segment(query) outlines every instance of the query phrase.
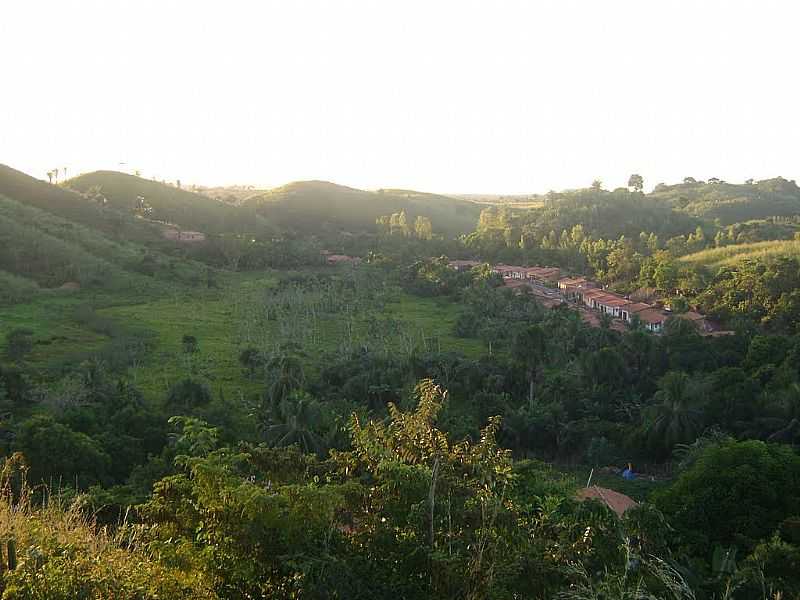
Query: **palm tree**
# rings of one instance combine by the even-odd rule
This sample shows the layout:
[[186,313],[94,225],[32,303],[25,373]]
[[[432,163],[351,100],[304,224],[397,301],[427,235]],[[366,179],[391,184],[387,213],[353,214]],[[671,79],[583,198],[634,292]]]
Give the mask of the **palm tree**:
[[653,403],[644,412],[644,430],[650,443],[665,453],[670,453],[676,444],[691,442],[696,438],[700,425],[700,413],[695,407],[699,395],[696,384],[685,372],[670,371],[659,380],[658,389],[653,397]]
[[52,185],[54,172],[52,171],[48,171],[47,174],[50,185],[51,183]]
[[298,356],[289,352],[280,352],[272,357],[266,364],[269,379],[265,399],[275,408],[294,391],[299,389],[303,386],[305,379],[303,366]]
[[322,411],[319,403],[305,392],[294,392],[280,402],[276,410],[272,411],[268,421],[264,427],[264,437],[268,444],[274,447],[282,447],[296,444],[306,453],[315,453],[321,456],[327,447],[324,438],[318,433],[324,420]]

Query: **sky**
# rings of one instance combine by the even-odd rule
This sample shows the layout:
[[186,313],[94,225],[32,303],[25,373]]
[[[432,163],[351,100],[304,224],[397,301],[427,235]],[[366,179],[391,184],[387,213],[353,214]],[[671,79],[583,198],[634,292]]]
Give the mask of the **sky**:
[[660,182],[716,177],[733,182],[778,176],[800,177],[800,93],[797,32],[800,4],[791,0],[482,0],[257,0],[0,0],[0,162],[45,179],[48,169],[67,167],[68,176],[99,169],[117,169],[185,184],[277,186],[295,180],[321,179],[361,188],[399,187],[441,193],[533,193],[587,186],[598,177],[608,189],[625,185],[631,172],[643,175],[647,189]]

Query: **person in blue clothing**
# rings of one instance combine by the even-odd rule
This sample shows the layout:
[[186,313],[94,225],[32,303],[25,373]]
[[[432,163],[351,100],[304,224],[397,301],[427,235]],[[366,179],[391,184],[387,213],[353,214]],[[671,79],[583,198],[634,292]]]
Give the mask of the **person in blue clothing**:
[[633,471],[631,463],[628,463],[627,468],[623,471],[622,475],[623,479],[628,480],[633,480],[637,477],[636,476],[635,472]]

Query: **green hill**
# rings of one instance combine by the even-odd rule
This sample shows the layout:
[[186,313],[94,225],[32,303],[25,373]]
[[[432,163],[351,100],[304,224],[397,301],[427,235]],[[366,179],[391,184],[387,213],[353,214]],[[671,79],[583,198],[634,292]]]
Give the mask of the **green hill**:
[[755,219],[761,219],[774,216],[785,217],[800,215],[800,189],[795,182],[778,177],[777,178],[742,184],[734,184],[713,180],[709,182],[689,180],[681,184],[673,185],[659,185],[649,197],[670,203],[676,209],[707,220],[713,221],[717,219],[724,225]]
[[104,196],[109,206],[116,210],[132,213],[140,208],[138,198],[143,198],[146,206],[152,209],[145,214],[151,220],[175,224],[186,230],[195,230],[211,234],[224,233],[259,233],[271,230],[266,223],[256,215],[253,209],[229,205],[206,196],[162,183],[123,173],[110,171],[99,171],[79,176],[66,182],[66,186],[84,193],[96,191]]
[[244,202],[243,207],[253,207],[270,222],[280,227],[304,232],[319,231],[374,231],[376,218],[404,210],[410,224],[419,215],[431,218],[434,231],[448,235],[455,235],[472,231],[475,227],[482,206],[467,200],[407,190],[387,189],[375,191],[366,191],[322,181],[296,182],[255,195]]
[[800,257],[800,241],[794,240],[775,240],[752,243],[738,244],[705,250],[681,257],[680,261],[698,266],[704,266],[710,268],[731,267],[744,260],[756,260],[768,261],[782,257]]
[[175,284],[205,282],[205,267],[190,260],[178,259],[163,254],[158,248],[166,247],[161,235],[162,227],[73,191],[46,183],[4,166],[0,166],[0,249],[0,303],[23,301],[46,289],[83,288],[108,291],[123,290],[142,292]]
[[160,228],[141,219],[136,218],[132,212],[116,210],[107,204],[103,204],[78,192],[47,183],[4,165],[0,165],[0,195],[28,206],[36,208],[74,223],[81,224],[116,239],[132,240],[143,243],[161,239]]

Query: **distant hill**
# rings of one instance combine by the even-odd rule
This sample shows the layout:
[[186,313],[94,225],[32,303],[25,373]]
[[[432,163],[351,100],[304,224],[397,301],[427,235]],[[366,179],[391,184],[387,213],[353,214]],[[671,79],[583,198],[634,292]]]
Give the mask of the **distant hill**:
[[375,191],[366,191],[322,181],[303,181],[290,184],[252,196],[244,202],[243,207],[253,207],[271,223],[280,227],[303,231],[324,230],[375,231],[375,221],[378,217],[405,210],[409,224],[418,216],[428,216],[431,220],[435,231],[451,236],[472,231],[475,227],[482,206],[471,201],[439,195],[406,190],[386,189]]
[[153,210],[147,214],[149,219],[175,224],[186,230],[195,230],[211,234],[220,233],[259,233],[272,230],[252,209],[230,205],[203,195],[162,183],[123,173],[111,171],[99,171],[79,176],[66,182],[66,186],[85,193],[97,189],[107,200],[110,207],[119,210],[133,212],[137,207],[139,197],[143,197],[145,204]]
[[0,165],[0,195],[25,205],[34,207],[67,220],[99,231],[116,239],[125,239],[140,242],[156,241],[161,238],[160,229],[134,216],[131,211],[119,211],[88,198],[78,192],[45,182],[4,165]]
[[710,221],[718,220],[724,225],[755,219],[761,219],[774,216],[792,216],[800,214],[800,189],[795,182],[779,177],[777,178],[742,184],[732,184],[714,180],[707,182],[690,180],[681,184],[673,185],[659,185],[649,197],[667,202],[676,209]]
[[157,249],[166,245],[161,235],[161,227],[135,217],[132,213],[118,210],[75,192],[38,180],[6,166],[0,166],[0,292],[0,303],[24,300],[43,289],[70,288],[89,288],[107,290],[125,289],[139,292],[180,283],[200,284],[205,282],[206,267],[190,260],[176,260]]
[[[542,208],[535,208],[522,213],[522,226],[524,232],[539,240],[553,232],[557,235],[564,231],[569,231],[576,225],[581,225],[585,233],[599,238],[637,237],[642,232],[653,232],[663,239],[692,232],[701,223],[697,218],[676,210],[668,203],[640,193],[633,193],[624,188],[608,191],[590,188],[547,194]],[[501,206],[499,210],[512,210]]]

